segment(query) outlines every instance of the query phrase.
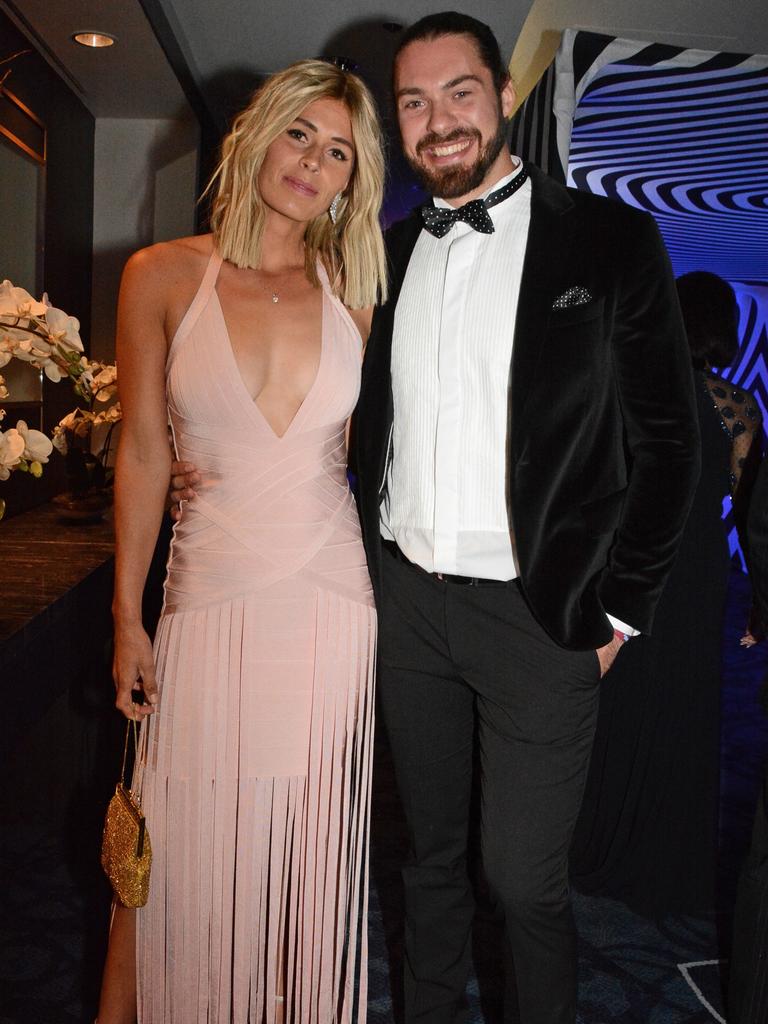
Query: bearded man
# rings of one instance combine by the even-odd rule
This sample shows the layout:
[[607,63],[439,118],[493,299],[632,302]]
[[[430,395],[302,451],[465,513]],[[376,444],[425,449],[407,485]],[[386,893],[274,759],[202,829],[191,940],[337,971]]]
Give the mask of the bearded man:
[[654,221],[636,209],[565,188],[509,154],[503,140],[515,95],[491,29],[471,17],[447,12],[423,18],[404,33],[394,63],[395,98],[404,152],[435,200],[389,231],[390,299],[376,311],[365,358],[354,455],[363,530],[380,619],[378,687],[411,842],[405,871],[405,1013],[408,1024],[453,1024],[463,1019],[474,903],[466,862],[474,743],[478,744],[482,778],[481,848],[485,874],[505,919],[508,983],[507,1019],[529,1024],[573,1024],[576,1012],[576,941],[567,881],[567,852],[585,781],[602,678],[631,634],[650,631],[656,603],[674,555],[698,473],[698,439],[689,360],[670,267]]

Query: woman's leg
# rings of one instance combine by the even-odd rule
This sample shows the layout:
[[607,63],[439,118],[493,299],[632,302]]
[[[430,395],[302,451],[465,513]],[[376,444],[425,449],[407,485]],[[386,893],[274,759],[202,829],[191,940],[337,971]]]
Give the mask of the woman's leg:
[[98,1024],[135,1024],[137,1015],[136,962],[136,910],[114,902],[107,953],[103,975],[98,1018]]

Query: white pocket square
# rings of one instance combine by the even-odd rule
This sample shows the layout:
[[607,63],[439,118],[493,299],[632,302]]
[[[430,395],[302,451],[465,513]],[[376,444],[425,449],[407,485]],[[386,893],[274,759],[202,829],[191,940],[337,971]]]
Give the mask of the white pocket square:
[[586,304],[592,300],[592,296],[588,289],[579,285],[569,288],[553,302],[552,309],[564,309]]

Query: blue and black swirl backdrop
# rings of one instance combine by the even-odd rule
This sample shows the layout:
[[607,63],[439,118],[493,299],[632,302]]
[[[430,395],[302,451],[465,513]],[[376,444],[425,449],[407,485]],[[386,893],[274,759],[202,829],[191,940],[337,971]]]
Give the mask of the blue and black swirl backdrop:
[[[573,187],[621,200],[653,213],[665,240],[676,275],[693,270],[711,270],[732,283],[739,301],[741,348],[738,360],[724,375],[755,394],[768,425],[768,73],[768,56],[728,54],[639,42],[567,29],[555,60],[516,115],[511,129],[511,149]],[[737,549],[735,533],[731,530],[731,548]]]

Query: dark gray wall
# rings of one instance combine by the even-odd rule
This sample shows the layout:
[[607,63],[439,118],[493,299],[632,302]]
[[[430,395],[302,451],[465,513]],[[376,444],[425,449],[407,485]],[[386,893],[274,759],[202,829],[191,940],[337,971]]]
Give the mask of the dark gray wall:
[[[81,335],[88,351],[90,319],[93,213],[94,117],[42,56],[33,49],[32,53],[20,57],[11,64],[2,65],[2,71],[13,68],[5,84],[47,127],[46,197],[44,219],[43,285],[53,304],[78,317],[81,323]],[[41,481],[29,480],[25,474],[16,473],[2,486],[7,505],[7,516],[37,504],[65,488],[62,459],[54,454]],[[74,404],[72,389],[65,381],[55,385],[46,382],[44,389],[44,425],[47,432]],[[0,60],[32,44],[0,10]],[[13,422],[13,412],[9,410],[6,425]],[[0,279],[4,276],[0,250]]]

